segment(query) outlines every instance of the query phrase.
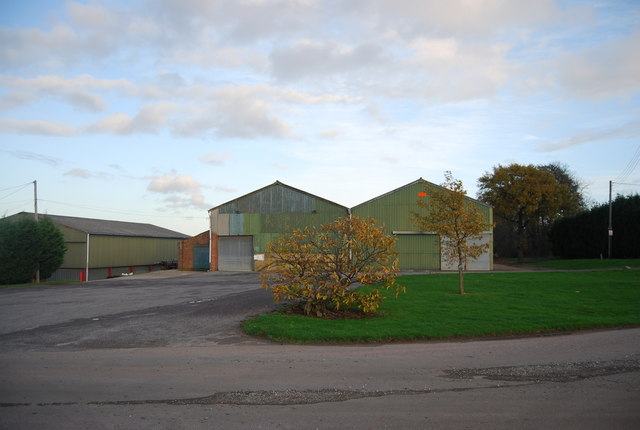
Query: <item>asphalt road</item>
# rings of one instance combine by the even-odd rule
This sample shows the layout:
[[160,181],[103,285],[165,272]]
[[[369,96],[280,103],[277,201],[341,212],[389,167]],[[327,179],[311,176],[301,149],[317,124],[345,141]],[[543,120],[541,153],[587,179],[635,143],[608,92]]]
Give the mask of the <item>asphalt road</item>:
[[0,429],[192,429],[209,428],[242,429],[388,428],[393,429],[514,429],[562,428],[569,429],[640,429],[640,328],[598,331],[552,336],[456,342],[429,342],[381,345],[315,346],[282,345],[243,335],[238,325],[241,320],[274,307],[270,295],[260,289],[256,274],[202,273],[198,274],[164,273],[77,285],[0,290]]

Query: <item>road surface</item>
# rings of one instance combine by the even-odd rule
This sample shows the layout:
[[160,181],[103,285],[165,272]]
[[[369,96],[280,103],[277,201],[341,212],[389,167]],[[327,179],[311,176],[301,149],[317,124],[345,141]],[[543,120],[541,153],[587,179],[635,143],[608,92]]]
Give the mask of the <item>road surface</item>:
[[256,274],[186,273],[170,273],[73,285],[0,290],[0,429],[189,429],[212,428],[235,429],[514,429],[562,428],[567,429],[640,429],[640,329],[591,331],[564,335],[472,341],[403,343],[383,345],[283,345],[241,334],[240,320],[274,308],[270,295],[260,289]]

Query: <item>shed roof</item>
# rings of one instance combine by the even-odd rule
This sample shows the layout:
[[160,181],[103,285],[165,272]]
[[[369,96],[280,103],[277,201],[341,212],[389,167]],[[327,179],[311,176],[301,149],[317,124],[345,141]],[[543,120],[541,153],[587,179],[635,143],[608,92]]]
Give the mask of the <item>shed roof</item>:
[[[150,224],[97,219],[75,217],[45,214],[39,215],[48,218],[55,224],[63,226],[93,235],[118,236],[141,237],[175,239],[186,239],[190,236],[164,228]],[[20,212],[15,216],[28,216],[33,217],[34,213],[24,212]]]
[[[356,208],[363,205],[364,205],[382,198],[392,194],[400,190],[405,188],[419,183],[423,184],[427,184],[431,186],[439,188],[444,189],[441,185],[435,184],[424,179],[421,177],[414,181],[397,188],[388,192],[373,198],[357,205],[352,208]],[[488,207],[492,206],[488,204],[470,197],[466,196],[466,198],[476,203]]]
[[276,180],[274,183],[261,188],[229,201],[214,207],[209,210],[209,212],[222,207],[238,201],[243,199],[247,197],[261,192],[269,188],[276,186],[281,186],[287,188],[291,190],[305,195],[311,198],[320,200],[339,207],[348,210],[347,207],[339,204],[318,196],[299,189],[288,185]]

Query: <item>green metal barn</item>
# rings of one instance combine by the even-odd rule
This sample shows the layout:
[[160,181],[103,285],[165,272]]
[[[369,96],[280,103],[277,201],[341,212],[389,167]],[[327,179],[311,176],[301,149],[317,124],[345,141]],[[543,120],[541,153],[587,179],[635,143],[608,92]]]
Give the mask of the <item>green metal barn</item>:
[[[144,273],[165,267],[165,262],[177,262],[179,243],[190,236],[150,224],[41,214],[40,217],[48,217],[62,232],[67,248],[63,264],[60,269],[53,274],[50,280],[94,280],[134,273]],[[11,217],[34,217],[33,213],[21,212]]]
[[277,181],[275,183],[213,208],[209,210],[211,229],[211,270],[244,271],[257,270],[265,264],[266,245],[285,232],[289,232],[297,228],[320,225],[332,222],[342,216],[348,215],[348,208]]
[[[387,234],[395,236],[400,268],[404,270],[456,270],[441,259],[439,235],[417,231],[411,220],[411,213],[422,210],[416,202],[424,192],[426,187],[440,187],[421,178],[413,182],[356,206],[351,209],[284,184],[278,181],[270,185],[209,210],[211,234],[210,249],[210,270],[247,271],[258,270],[268,263],[266,245],[283,233],[298,228],[317,226],[335,221],[339,217],[351,214],[373,218],[384,228]],[[492,244],[492,207],[470,198],[469,203],[476,205],[484,215],[487,222],[487,230],[482,237],[481,242]],[[493,252],[491,246],[488,251],[469,265],[469,270],[493,270]]]
[[[378,225],[384,228],[387,234],[395,236],[400,270],[454,270],[454,267],[450,267],[441,259],[440,248],[440,240],[439,235],[417,231],[411,219],[411,212],[421,213],[423,209],[418,206],[417,200],[424,197],[426,188],[440,187],[421,178],[415,181],[356,206],[351,209],[351,214],[363,217],[369,217],[375,219]],[[487,222],[487,231],[483,234],[482,242],[492,244],[492,232],[493,216],[491,207],[474,199],[468,198],[470,202],[478,207],[483,214]],[[475,270],[493,270],[493,254],[491,246],[486,253],[471,263],[468,269]]]

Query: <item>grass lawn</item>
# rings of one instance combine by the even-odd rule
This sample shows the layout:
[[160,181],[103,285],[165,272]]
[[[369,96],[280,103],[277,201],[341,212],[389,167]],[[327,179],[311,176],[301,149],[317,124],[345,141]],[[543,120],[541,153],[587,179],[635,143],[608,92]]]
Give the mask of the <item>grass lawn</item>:
[[640,259],[569,259],[558,259],[556,260],[550,260],[528,263],[525,265],[540,267],[565,270],[596,269],[613,268],[623,268],[625,267],[640,268]]
[[457,293],[457,274],[418,275],[402,276],[397,279],[408,290],[396,299],[392,297],[386,299],[375,317],[363,319],[339,320],[326,320],[276,312],[260,316],[245,322],[244,329],[249,334],[266,336],[274,340],[294,343],[333,342],[372,342],[402,340],[461,338],[481,336],[494,336],[640,324],[640,271],[605,271],[601,272],[507,273],[465,274],[465,289],[469,294],[462,296]]

